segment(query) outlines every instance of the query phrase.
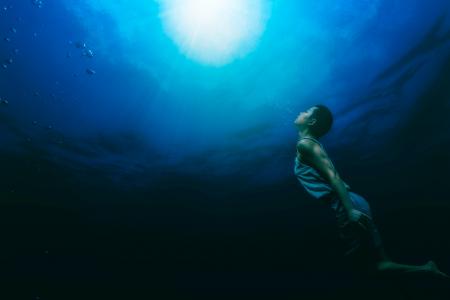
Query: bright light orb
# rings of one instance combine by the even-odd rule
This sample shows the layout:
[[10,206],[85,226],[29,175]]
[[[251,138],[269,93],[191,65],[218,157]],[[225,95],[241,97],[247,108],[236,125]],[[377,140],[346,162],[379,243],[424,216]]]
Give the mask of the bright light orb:
[[264,29],[268,16],[268,12],[266,0],[160,0],[162,9],[161,17],[167,34],[172,38],[186,56],[203,63],[219,66],[230,62],[237,57],[242,57],[254,48]]

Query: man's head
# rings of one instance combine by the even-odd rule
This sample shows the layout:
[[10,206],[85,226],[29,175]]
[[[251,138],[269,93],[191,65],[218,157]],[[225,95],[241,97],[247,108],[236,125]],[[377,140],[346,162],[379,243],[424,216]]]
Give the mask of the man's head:
[[299,129],[307,128],[311,134],[313,134],[317,139],[323,136],[331,129],[333,122],[333,117],[331,112],[325,105],[318,104],[299,114],[294,123]]

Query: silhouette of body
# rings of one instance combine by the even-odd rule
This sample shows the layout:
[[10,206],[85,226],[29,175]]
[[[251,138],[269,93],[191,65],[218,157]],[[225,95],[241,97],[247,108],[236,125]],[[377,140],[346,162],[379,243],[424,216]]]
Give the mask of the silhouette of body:
[[331,129],[333,118],[328,108],[322,105],[316,105],[299,114],[294,122],[300,138],[297,144],[297,153],[294,170],[298,179],[308,193],[330,207],[335,212],[340,240],[344,247],[345,257],[357,270],[371,274],[392,277],[403,277],[422,275],[442,279],[450,282],[450,277],[439,270],[435,263],[431,260],[420,266],[401,264],[394,262],[387,256],[377,229],[373,221],[372,214],[368,202],[361,196],[351,191],[350,186],[341,179],[338,173],[318,139]]

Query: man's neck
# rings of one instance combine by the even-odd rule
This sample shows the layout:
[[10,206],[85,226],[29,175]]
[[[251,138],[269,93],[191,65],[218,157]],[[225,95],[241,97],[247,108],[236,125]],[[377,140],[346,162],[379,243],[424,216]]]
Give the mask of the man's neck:
[[312,138],[316,139],[316,137],[312,135],[312,134],[307,131],[299,131],[298,133],[299,139],[304,138]]

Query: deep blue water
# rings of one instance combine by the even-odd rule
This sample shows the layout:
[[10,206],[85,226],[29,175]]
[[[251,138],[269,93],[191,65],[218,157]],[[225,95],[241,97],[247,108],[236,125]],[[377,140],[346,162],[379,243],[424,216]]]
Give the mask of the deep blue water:
[[54,0],[0,0],[0,220],[3,244],[0,251],[1,281],[15,293],[7,299],[105,299],[120,295],[124,299],[145,299],[157,291],[172,297],[188,298],[201,291],[231,299],[273,295],[273,300],[300,297],[314,285],[319,295],[335,295],[340,285],[358,286],[363,283],[346,271],[338,252],[333,214],[310,197],[296,181],[293,172],[297,134],[292,123],[299,112],[319,102],[328,105],[335,115],[334,128],[322,141],[342,178],[369,201],[389,255],[403,263],[422,263],[431,258],[445,271],[450,273],[450,239],[450,197],[448,191],[450,160],[450,3],[444,0],[310,1],[265,1],[264,24],[252,47],[221,64],[206,64],[180,48],[165,26],[163,16],[164,1]]

